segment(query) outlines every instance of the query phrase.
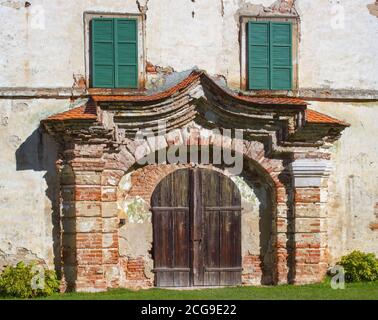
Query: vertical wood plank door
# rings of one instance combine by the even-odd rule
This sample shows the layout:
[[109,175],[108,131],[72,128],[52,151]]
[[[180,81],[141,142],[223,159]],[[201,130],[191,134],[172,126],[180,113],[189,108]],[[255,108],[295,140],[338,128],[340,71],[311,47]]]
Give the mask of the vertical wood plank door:
[[153,251],[155,278],[155,285],[158,287],[183,287],[190,286],[190,243],[189,204],[190,193],[189,190],[189,169],[183,169],[174,172],[163,179],[156,188],[152,196],[153,242]]
[[205,169],[194,168],[177,170],[163,179],[156,188],[151,199],[153,215],[153,250],[155,281],[155,285],[160,287],[215,286],[237,285],[241,283],[241,199],[239,191],[231,179],[216,171]]

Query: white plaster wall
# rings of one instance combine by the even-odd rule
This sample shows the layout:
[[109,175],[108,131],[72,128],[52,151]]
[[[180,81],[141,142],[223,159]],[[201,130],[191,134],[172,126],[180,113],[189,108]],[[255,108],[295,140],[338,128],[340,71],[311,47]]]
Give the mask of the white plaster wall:
[[339,103],[311,102],[311,108],[349,122],[352,126],[344,131],[341,138],[333,147],[333,171],[330,177],[329,185],[328,226],[329,245],[331,262],[336,262],[340,256],[356,249],[368,252],[373,252],[378,255],[378,230],[371,230],[370,223],[378,223],[378,218],[375,207],[378,202],[378,145],[376,140],[378,136],[378,103]]
[[368,0],[331,0],[303,1],[297,1],[298,9],[301,19],[301,33],[299,67],[300,87],[307,87],[341,89],[378,89],[378,61],[375,57],[378,50],[378,18],[370,14],[367,5],[375,2]]
[[[33,0],[28,8],[23,7],[24,1],[2,1],[0,7],[0,18],[2,25],[0,32],[0,86],[5,87],[21,86],[40,87],[70,87],[73,83],[73,74],[85,74],[83,11],[93,11],[127,13],[139,13],[135,0],[121,0],[105,1],[85,0],[81,1],[67,0]],[[370,14],[367,7],[374,0],[318,0],[296,0],[298,10],[301,16],[300,68],[299,87],[317,87],[372,89],[378,89],[378,61],[375,56],[378,48],[378,19]],[[274,0],[210,0],[193,2],[189,0],[150,0],[148,4],[146,34],[147,60],[157,65],[172,66],[177,72],[197,66],[213,74],[221,74],[226,76],[230,86],[239,87],[240,72],[238,35],[239,9],[249,3],[270,6]],[[140,0],[143,5],[146,0]]]
[[[24,259],[26,255],[43,260],[51,266],[53,261],[52,210],[52,203],[46,195],[48,186],[45,179],[47,170],[53,171],[55,150],[51,138],[43,136],[41,141],[35,132],[39,125],[39,121],[54,112],[65,110],[69,102],[65,100],[0,100],[0,223],[0,267],[2,261],[12,261]],[[17,149],[20,152],[16,158]]]

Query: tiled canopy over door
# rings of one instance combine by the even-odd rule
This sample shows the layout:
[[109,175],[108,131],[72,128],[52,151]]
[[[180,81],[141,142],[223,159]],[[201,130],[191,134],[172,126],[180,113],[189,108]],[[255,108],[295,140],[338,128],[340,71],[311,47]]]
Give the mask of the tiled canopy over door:
[[[122,177],[128,177],[145,155],[156,153],[150,149],[158,143],[163,150],[169,146],[190,146],[215,149],[222,146],[224,140],[227,148],[243,154],[245,175],[267,186],[272,195],[273,214],[271,238],[272,265],[268,275],[272,284],[320,282],[327,270],[327,239],[325,229],[327,216],[324,210],[331,155],[328,148],[349,124],[307,108],[307,102],[297,98],[243,96],[226,90],[203,71],[194,71],[183,80],[167,90],[150,95],[94,96],[82,105],[43,120],[42,125],[59,143],[62,150],[58,165],[61,180],[63,273],[65,286],[79,291],[104,290],[109,287],[148,286],[161,275],[149,273],[149,264],[138,258],[138,264],[119,255],[119,199],[125,195],[118,188]],[[157,285],[186,285],[196,278],[196,283],[219,285],[240,282],[239,232],[240,228],[238,196],[229,180],[199,171],[196,179],[191,164],[186,163],[190,168],[181,178],[158,181],[167,185],[159,188],[154,202],[155,183],[147,193],[144,181],[142,194],[150,199],[154,217],[165,219],[160,225],[164,233],[153,241],[154,249],[162,248],[158,244],[176,242],[172,249],[165,250],[164,264],[155,264],[155,268],[177,269],[168,271]],[[154,139],[130,139],[141,126],[153,130],[158,130],[157,119],[166,121],[169,131]],[[223,130],[225,126],[248,130],[251,134],[241,139],[226,140],[208,128],[217,125]],[[250,265],[249,256],[243,256],[243,281],[250,280],[244,272]],[[213,122],[202,116],[209,111],[217,115]],[[206,250],[219,247],[214,253],[206,254]],[[148,108],[149,112],[140,112],[141,108]],[[206,189],[211,185],[220,190]],[[162,207],[156,216],[156,207]],[[163,173],[159,165],[154,168]],[[178,251],[173,248],[180,243]],[[155,251],[154,263],[158,256]],[[227,229],[233,234],[230,238]],[[222,228],[230,223],[229,228]]]

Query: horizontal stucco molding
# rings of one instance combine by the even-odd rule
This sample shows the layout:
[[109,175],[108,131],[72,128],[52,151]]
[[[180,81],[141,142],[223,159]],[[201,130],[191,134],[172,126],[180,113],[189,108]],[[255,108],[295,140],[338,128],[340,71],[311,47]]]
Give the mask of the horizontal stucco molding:
[[[378,101],[378,90],[329,89],[319,88],[303,88],[295,92],[284,92],[276,93],[272,92],[272,95],[284,96],[289,97],[298,97],[305,100],[346,101]],[[84,89],[74,89],[70,87],[50,88],[45,87],[37,88],[15,87],[4,87],[0,89],[0,99],[61,99],[85,97],[88,97],[93,94]],[[254,92],[242,92],[247,95],[258,95]],[[106,92],[102,92],[101,95],[106,95]],[[127,89],[123,94],[128,94]]]

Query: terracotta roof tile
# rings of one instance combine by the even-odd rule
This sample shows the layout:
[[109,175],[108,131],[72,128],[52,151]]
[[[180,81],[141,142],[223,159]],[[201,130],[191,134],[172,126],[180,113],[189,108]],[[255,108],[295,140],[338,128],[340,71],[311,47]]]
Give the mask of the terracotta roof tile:
[[[141,102],[156,101],[168,98],[174,94],[188,87],[202,76],[205,76],[210,79],[203,71],[193,71],[187,78],[165,91],[151,95],[97,95],[92,96],[93,101],[98,102]],[[306,107],[307,103],[303,100],[298,98],[259,96],[249,96],[241,94],[237,95],[226,91],[230,96],[242,102],[249,102],[254,104],[267,105],[289,105],[302,106]],[[91,120],[93,121],[97,119],[96,108],[92,103],[88,105],[88,103],[65,112],[53,115],[42,121],[54,121],[77,120]],[[327,124],[337,124],[347,126],[349,126],[349,124],[313,110],[308,109],[305,111],[306,117],[306,121],[310,123]]]
[[55,121],[74,120],[92,120],[92,121],[97,119],[96,111],[96,107],[92,105],[84,105],[77,107],[61,113],[55,114],[43,120],[44,121]]
[[331,117],[322,113],[309,109],[308,108],[305,112],[306,116],[306,121],[310,123],[327,124],[337,124],[345,126],[349,126],[351,125],[347,123],[337,119]]
[[303,100],[299,98],[276,97],[271,97],[263,96],[265,97],[240,95],[239,96],[235,96],[240,100],[251,102],[257,104],[262,104],[266,105],[267,104],[272,105],[270,104],[277,105],[296,105],[307,106],[307,103]]
[[[174,94],[186,88],[190,85],[195,81],[205,74],[203,71],[193,71],[188,77],[174,86],[165,91],[151,95],[93,95],[92,97],[95,102],[142,102],[155,101],[164,99],[168,98]],[[262,105],[295,105],[306,106],[307,104],[304,100],[297,98],[277,97],[259,96],[255,96],[239,95],[233,94],[227,91],[227,93],[238,100]]]

